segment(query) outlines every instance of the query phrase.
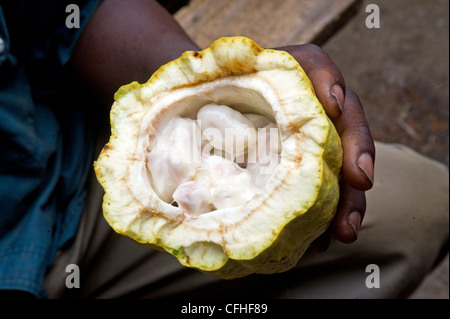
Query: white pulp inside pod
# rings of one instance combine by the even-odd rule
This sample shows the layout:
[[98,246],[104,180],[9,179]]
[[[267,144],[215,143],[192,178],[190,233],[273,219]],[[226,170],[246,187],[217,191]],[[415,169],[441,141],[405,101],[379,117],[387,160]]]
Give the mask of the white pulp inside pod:
[[172,118],[162,130],[151,139],[152,149],[147,155],[147,165],[155,191],[163,201],[177,205],[185,213],[191,216],[196,216],[216,210],[242,205],[251,200],[257,192],[262,190],[280,162],[281,144],[277,125],[268,118],[258,114],[239,112],[228,106],[211,103],[205,105],[200,108],[195,119],[179,117]]

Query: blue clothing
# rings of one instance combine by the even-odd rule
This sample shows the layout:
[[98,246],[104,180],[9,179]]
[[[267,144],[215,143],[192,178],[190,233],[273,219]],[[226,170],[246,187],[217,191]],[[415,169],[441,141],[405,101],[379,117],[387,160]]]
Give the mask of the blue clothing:
[[[23,290],[38,296],[44,296],[41,286],[47,267],[53,262],[56,252],[74,236],[79,222],[84,202],[84,188],[87,174],[92,165],[95,122],[90,115],[94,102],[70,74],[68,64],[74,47],[84,27],[100,1],[74,1],[50,0],[44,1],[0,0],[0,81],[0,289]],[[70,12],[66,12],[66,5],[76,3],[80,9],[80,28],[67,28],[66,19]]]

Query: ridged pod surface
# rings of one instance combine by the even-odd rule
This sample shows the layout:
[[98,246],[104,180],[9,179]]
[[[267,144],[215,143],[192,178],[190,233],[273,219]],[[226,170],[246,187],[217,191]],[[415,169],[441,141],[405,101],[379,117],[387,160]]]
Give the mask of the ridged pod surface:
[[[242,277],[252,273],[270,273],[283,272],[295,266],[313,240],[326,230],[334,216],[339,198],[338,178],[342,162],[342,151],[340,138],[317,98],[310,81],[297,61],[286,52],[261,48],[250,39],[242,36],[217,39],[210,47],[200,52],[188,51],[179,58],[163,66],[153,74],[147,83],[141,84],[134,82],[120,88],[116,93],[111,112],[111,136],[94,165],[98,180],[104,189],[103,210],[105,219],[116,232],[130,237],[136,241],[170,253],[186,266],[196,268],[206,273],[228,279]],[[271,174],[253,194],[251,199],[238,205],[195,215],[188,214],[181,207],[161,198],[157,191],[149,169],[148,154],[156,147],[154,139],[175,117],[196,120],[200,109],[209,104],[224,105],[243,114],[261,115],[277,125],[281,145],[277,165]],[[195,174],[187,178],[196,179]]]

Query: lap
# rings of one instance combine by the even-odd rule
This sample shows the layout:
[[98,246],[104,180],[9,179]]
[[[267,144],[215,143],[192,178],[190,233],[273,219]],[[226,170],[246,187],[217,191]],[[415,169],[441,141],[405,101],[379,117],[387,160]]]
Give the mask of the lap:
[[[88,199],[78,233],[72,244],[60,253],[46,277],[45,284],[49,298],[95,298],[197,296],[201,297],[238,296],[296,298],[389,298],[404,297],[416,287],[432,267],[443,246],[448,241],[448,169],[443,165],[422,156],[404,146],[376,143],[377,157],[375,168],[375,183],[373,189],[367,192],[367,209],[357,242],[350,244],[333,242],[325,253],[308,252],[295,268],[283,274],[269,275],[252,275],[245,278],[228,281],[219,279],[181,266],[175,258],[134,242],[130,239],[116,233],[105,223],[101,212],[102,190],[93,173],[89,185]],[[80,288],[68,289],[64,283],[68,274],[65,270],[68,264],[77,264],[80,270]],[[378,265],[380,272],[380,288],[367,288],[366,283],[368,265]]]

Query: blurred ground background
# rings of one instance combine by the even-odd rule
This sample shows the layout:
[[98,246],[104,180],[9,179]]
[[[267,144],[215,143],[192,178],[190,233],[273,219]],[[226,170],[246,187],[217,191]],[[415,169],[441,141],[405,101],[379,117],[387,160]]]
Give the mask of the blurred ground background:
[[[319,43],[329,54],[341,70],[348,86],[358,94],[364,106],[374,139],[385,142],[394,142],[407,145],[419,152],[449,166],[449,0],[369,0],[360,2],[359,9],[351,19],[330,38],[323,42],[324,38],[318,39]],[[201,46],[207,46],[219,36],[240,35],[249,36],[262,46],[274,47],[282,45],[303,43],[304,38],[301,32],[307,19],[312,13],[307,5],[298,10],[298,2],[291,0],[260,0],[265,5],[253,10],[246,5],[246,1],[224,1],[190,0],[199,8],[196,14],[188,19],[182,9],[175,16]],[[447,255],[410,298],[449,299],[449,259]],[[379,29],[367,29],[365,22],[368,15],[364,10],[368,4],[376,4],[380,9],[380,20],[381,24]],[[331,13],[331,6],[341,6],[344,0],[330,0],[329,7],[324,9],[321,17]],[[261,11],[271,10],[268,15],[277,19],[259,19]],[[217,10],[212,16],[217,19],[207,18],[208,10]],[[237,15],[246,15],[244,19],[229,21]],[[285,38],[273,37],[273,33],[286,35]],[[262,32],[258,29],[271,30],[275,28],[275,32]],[[238,34],[232,34],[236,30],[240,30]],[[240,20],[245,22],[236,26]]]
[[[363,103],[374,139],[386,142],[398,142],[409,146],[421,153],[449,166],[449,0],[431,0],[427,1],[413,0],[371,0],[364,1],[360,10],[352,20],[322,46],[329,54],[342,71],[347,85],[356,91]],[[428,277],[410,298],[449,298],[449,255]],[[365,20],[368,15],[365,11],[366,5],[371,3],[377,4],[380,9],[380,20],[381,24],[379,29],[369,29],[365,27]]]
[[[449,165],[449,136],[448,132],[449,116],[449,18],[449,0],[431,0],[427,1],[413,0],[370,0],[364,2],[358,14],[339,32],[329,40],[323,46],[343,72],[347,85],[355,90],[363,101],[367,117],[371,125],[373,135],[375,139],[388,142],[397,142],[408,145],[421,153]],[[365,19],[368,15],[364,9],[368,3],[378,4],[380,11],[380,20],[381,24],[379,29],[369,29],[365,27]]]

